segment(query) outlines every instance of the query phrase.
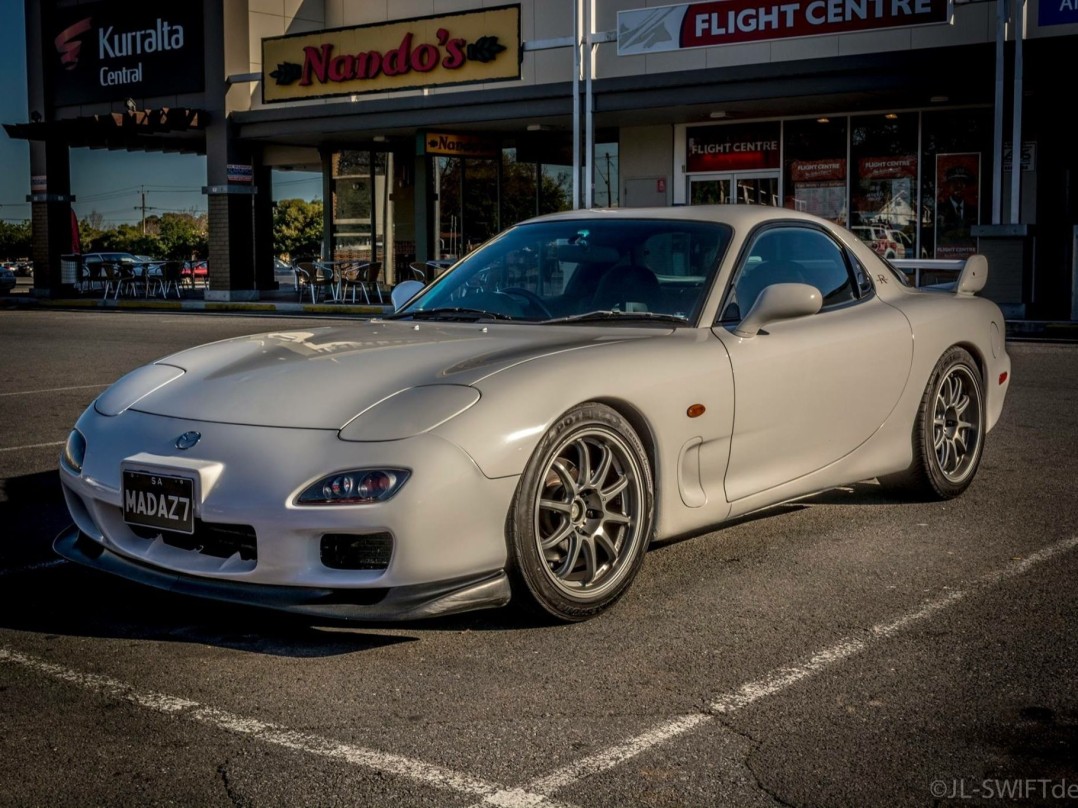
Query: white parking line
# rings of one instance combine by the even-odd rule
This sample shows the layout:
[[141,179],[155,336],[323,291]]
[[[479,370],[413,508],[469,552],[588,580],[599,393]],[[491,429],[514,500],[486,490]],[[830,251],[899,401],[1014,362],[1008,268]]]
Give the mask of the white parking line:
[[6,569],[0,569],[0,577],[15,575],[47,569],[62,565],[69,563],[64,559],[57,559],[49,561],[27,565],[22,567]]
[[41,448],[60,446],[64,445],[65,441],[52,442],[11,447],[0,448],[0,452],[7,452]]
[[[944,610],[1078,546],[1078,535],[1059,542],[979,578],[967,588],[950,590],[889,622],[878,624],[868,629],[864,637],[848,637],[814,654],[800,664],[778,669],[758,680],[744,684],[737,689],[714,698],[709,704],[711,714],[729,715],[762,699],[779,693],[936,615]],[[551,795],[585,778],[610,769],[644,752],[695,729],[713,716],[706,713],[691,713],[662,723],[635,737],[573,763],[523,786],[523,791],[528,794]],[[497,794],[483,800],[483,804],[514,808],[525,803],[514,803],[508,794]]]
[[360,747],[262,722],[255,719],[229,713],[188,700],[154,692],[137,692],[128,684],[110,677],[80,672],[5,648],[0,647],[0,662],[10,662],[67,683],[160,713],[180,715],[216,728],[249,736],[266,743],[371,769],[381,773],[401,776],[434,788],[458,792],[498,804],[539,808],[569,808],[563,803],[558,803],[548,798],[488,782],[472,776],[403,756]]
[[275,745],[403,777],[433,787],[480,798],[478,805],[492,805],[507,808],[566,805],[552,801],[553,794],[588,777],[607,771],[661,744],[681,736],[708,722],[716,715],[730,715],[766,697],[775,695],[903,632],[957,604],[1078,547],[1078,535],[1059,542],[978,578],[965,589],[953,589],[888,622],[876,624],[859,636],[850,636],[821,650],[799,664],[780,669],[710,700],[707,712],[692,713],[664,721],[645,732],[532,781],[523,787],[507,788],[470,775],[403,756],[346,744],[218,710],[192,701],[156,693],[137,693],[126,683],[107,677],[74,671],[0,646],[0,662],[11,662],[57,679],[162,713],[179,714],[222,730],[244,734]]
[[107,387],[109,383],[102,383],[100,384],[94,384],[53,388],[36,390],[0,393],[0,397],[6,397],[24,395],[32,395],[86,389],[100,388]]

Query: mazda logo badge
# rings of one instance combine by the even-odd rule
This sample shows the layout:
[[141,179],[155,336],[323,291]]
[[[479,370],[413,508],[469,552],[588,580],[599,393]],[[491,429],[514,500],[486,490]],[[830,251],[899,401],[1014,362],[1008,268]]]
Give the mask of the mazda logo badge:
[[196,431],[189,431],[178,437],[175,443],[176,448],[182,450],[186,450],[195,446],[201,438],[201,434]]

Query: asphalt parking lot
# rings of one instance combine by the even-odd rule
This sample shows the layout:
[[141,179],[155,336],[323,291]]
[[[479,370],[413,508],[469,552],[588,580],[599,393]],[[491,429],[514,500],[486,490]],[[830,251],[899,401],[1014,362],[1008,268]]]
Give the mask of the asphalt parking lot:
[[0,363],[0,526],[0,805],[406,806],[721,806],[1078,805],[1078,708],[1075,580],[1078,567],[1078,344],[1010,343],[1014,377],[1001,423],[990,435],[979,476],[964,497],[945,503],[902,503],[886,498],[871,480],[770,509],[707,534],[652,546],[638,581],[614,611],[571,627],[539,624],[508,609],[415,624],[380,626],[317,623],[258,610],[196,601],[128,584],[56,559],[50,541],[68,521],[54,471],[60,446],[77,415],[107,383],[145,361],[198,342],[257,331],[312,326],[311,319],[156,312],[0,310],[4,355]]

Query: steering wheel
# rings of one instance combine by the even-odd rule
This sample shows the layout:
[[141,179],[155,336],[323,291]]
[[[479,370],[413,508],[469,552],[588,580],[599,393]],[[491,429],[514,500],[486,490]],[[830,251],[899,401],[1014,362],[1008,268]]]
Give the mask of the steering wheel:
[[524,301],[526,308],[526,314],[533,315],[537,313],[544,319],[551,319],[553,315],[542,299],[537,295],[529,290],[519,287],[507,287],[509,288],[499,289],[497,293],[520,299]]

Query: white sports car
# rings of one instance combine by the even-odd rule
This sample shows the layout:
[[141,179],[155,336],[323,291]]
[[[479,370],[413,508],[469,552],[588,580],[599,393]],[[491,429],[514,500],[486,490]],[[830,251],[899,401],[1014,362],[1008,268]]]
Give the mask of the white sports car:
[[1010,366],[1000,308],[977,295],[988,274],[983,256],[970,258],[953,292],[918,290],[850,232],[824,220],[783,209],[743,206],[574,211],[530,220],[506,230],[425,288],[413,281],[397,286],[397,311],[380,319],[226,340],[167,356],[118,380],[81,415],[62,452],[59,475],[74,524],[54,545],[68,559],[173,591],[321,616],[369,620],[411,619],[519,602],[567,622],[589,618],[615,603],[638,573],[652,539],[700,532],[753,510],[834,486],[874,478],[896,490],[927,498],[955,497],[970,485],[1007,393]]

